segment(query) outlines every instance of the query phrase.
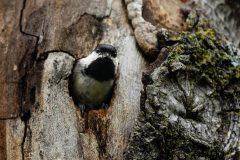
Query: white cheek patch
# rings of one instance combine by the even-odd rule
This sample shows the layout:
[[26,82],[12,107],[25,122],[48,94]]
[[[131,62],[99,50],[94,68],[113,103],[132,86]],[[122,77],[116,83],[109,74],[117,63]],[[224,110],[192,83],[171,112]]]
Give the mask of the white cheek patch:
[[80,61],[83,66],[86,67],[92,62],[98,58],[99,58],[99,56],[94,50],[90,55],[85,58],[82,58]]
[[94,51],[90,54],[90,55],[86,57],[81,59],[80,62],[84,68],[85,68],[98,58],[105,57],[110,57],[115,65],[116,69],[118,66],[118,62],[117,57],[115,58],[101,54],[99,54]]

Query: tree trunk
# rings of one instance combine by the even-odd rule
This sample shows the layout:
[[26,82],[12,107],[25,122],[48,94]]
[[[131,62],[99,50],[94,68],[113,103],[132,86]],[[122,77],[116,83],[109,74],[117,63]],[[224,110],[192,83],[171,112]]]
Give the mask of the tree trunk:
[[[91,160],[104,159],[124,159],[133,158],[152,159],[138,151],[130,148],[135,145],[139,145],[139,141],[145,142],[149,137],[136,138],[137,133],[142,134],[142,130],[134,128],[135,124],[139,125],[143,114],[147,112],[142,105],[148,103],[143,95],[147,95],[146,85],[142,84],[142,74],[160,65],[167,55],[162,53],[157,34],[163,27],[175,32],[179,32],[187,29],[185,14],[181,10],[189,0],[101,0],[52,0],[22,0],[16,1],[0,0],[0,49],[1,53],[0,86],[0,160],[11,159],[23,160],[32,159],[87,159]],[[119,73],[110,104],[108,109],[91,110],[83,115],[70,97],[68,87],[68,80],[75,60],[86,56],[100,43],[111,44],[117,48],[119,63]],[[238,132],[230,141],[234,138],[237,144],[233,147],[235,157],[239,153],[239,102],[232,111],[236,119],[225,116],[231,120],[226,120],[225,128],[220,132]],[[239,40],[237,36],[228,32],[224,32],[234,44],[239,45]],[[234,22],[230,27],[237,33],[240,21],[227,17]],[[157,158],[164,159],[170,159],[165,155],[159,157],[162,152],[160,149]],[[222,23],[218,20],[212,20],[213,25]],[[183,133],[192,133],[186,127]],[[237,14],[237,9],[232,11],[232,15]],[[214,7],[210,13],[215,13]],[[230,126],[235,128],[226,129]],[[141,124],[146,125],[146,121]],[[174,83],[169,85],[178,85]],[[217,13],[222,11],[216,10]],[[224,116],[222,117],[224,124]],[[163,144],[159,142],[159,146]]]

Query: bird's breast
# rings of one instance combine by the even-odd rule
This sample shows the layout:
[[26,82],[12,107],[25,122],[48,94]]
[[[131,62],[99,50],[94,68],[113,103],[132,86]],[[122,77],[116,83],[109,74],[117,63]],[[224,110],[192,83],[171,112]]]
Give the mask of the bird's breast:
[[75,79],[74,86],[75,90],[75,94],[80,98],[81,103],[84,103],[89,105],[92,106],[100,105],[106,98],[111,90],[114,82],[113,80],[105,81],[101,82],[94,79],[90,77],[86,76],[85,76],[81,73],[77,74],[76,75],[78,77],[73,78]]

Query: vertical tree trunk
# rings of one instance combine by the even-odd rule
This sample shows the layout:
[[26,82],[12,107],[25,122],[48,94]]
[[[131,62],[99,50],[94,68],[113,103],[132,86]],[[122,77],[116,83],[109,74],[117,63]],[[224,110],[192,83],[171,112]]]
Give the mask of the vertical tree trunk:
[[[119,159],[126,159],[128,152],[129,138],[134,129],[135,123],[142,109],[140,105],[142,91],[144,87],[142,83],[142,73],[148,70],[153,66],[149,63],[159,56],[160,50],[156,34],[160,28],[166,28],[175,31],[181,31],[186,29],[185,17],[180,9],[188,1],[180,0],[75,0],[11,0],[0,0],[0,7],[0,83],[0,160],[11,159],[23,160],[32,159]],[[74,105],[68,90],[68,79],[76,59],[87,56],[99,43],[113,44],[117,48],[119,63],[119,74],[110,104],[109,109],[92,110],[82,116],[78,107]]]

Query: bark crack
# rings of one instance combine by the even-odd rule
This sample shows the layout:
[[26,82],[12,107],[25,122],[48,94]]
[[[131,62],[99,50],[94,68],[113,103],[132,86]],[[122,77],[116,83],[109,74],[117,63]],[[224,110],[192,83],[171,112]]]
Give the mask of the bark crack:
[[20,118],[17,116],[13,116],[15,117],[10,117],[0,118],[0,120],[10,120]]
[[[30,66],[24,70],[24,74],[20,79],[19,84],[19,88],[20,106],[20,115],[21,117],[24,113],[24,107],[23,105],[25,100],[27,87],[27,82],[29,73],[33,65],[35,64],[37,55],[38,49],[39,36],[28,33],[23,30],[23,16],[26,5],[27,0],[23,0],[22,3],[22,7],[20,11],[19,26],[20,33],[24,34],[23,35],[32,37],[37,40],[36,41],[35,44],[33,48],[34,48],[31,56],[32,59],[31,60]],[[25,54],[25,56],[23,57],[23,61],[27,60],[25,58],[25,57],[29,55]]]
[[36,46],[37,45],[39,40],[39,36],[25,32],[23,29],[22,22],[23,24],[23,15],[26,5],[27,0],[23,0],[23,3],[22,8],[20,12],[20,18],[19,22],[20,32],[25,35],[33,37],[35,37],[37,40]]
[[[22,160],[25,160],[24,146],[26,139],[27,135],[27,131],[28,121],[30,119],[24,120],[22,117],[22,121],[24,122],[24,133],[22,141],[21,146]],[[29,116],[28,118],[30,118]]]
[[[25,70],[24,74],[20,80],[19,83],[19,87],[20,105],[20,115],[21,119],[24,123],[24,133],[21,145],[22,160],[24,160],[25,159],[24,146],[26,140],[27,134],[27,130],[28,122],[30,118],[31,114],[30,115],[30,110],[26,112],[24,109],[24,103],[27,92],[26,93],[27,88],[27,84],[28,76],[30,70],[36,61],[36,58],[38,50],[37,47],[38,49],[39,36],[28,33],[23,30],[23,16],[26,5],[27,0],[23,0],[22,3],[22,7],[20,11],[19,26],[20,33],[24,34],[22,35],[33,37],[35,40],[36,38],[36,43],[35,43],[33,52],[31,53],[32,55],[32,60],[31,58],[32,64],[31,62],[30,67]],[[25,57],[23,57],[23,60],[25,60]]]

